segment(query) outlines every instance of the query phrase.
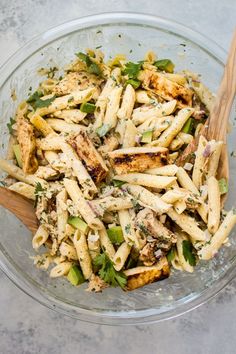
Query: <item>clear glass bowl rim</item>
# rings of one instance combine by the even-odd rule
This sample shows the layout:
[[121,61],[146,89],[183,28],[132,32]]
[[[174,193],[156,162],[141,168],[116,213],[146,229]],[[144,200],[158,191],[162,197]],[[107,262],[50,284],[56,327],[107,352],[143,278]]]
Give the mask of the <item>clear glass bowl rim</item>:
[[[160,17],[140,13],[122,12],[107,13],[109,12],[88,16],[73,20],[52,28],[45,32],[38,35],[28,42],[12,55],[0,68],[0,89],[19,65],[20,65],[31,55],[47,44],[65,35],[86,27],[87,28],[99,25],[104,25],[116,23],[137,24],[141,26],[152,26],[180,36],[197,45],[212,56],[223,66],[226,58],[226,53],[217,43],[203,35],[179,23]],[[112,325],[123,325],[153,323],[173,318],[185,313],[201,305],[219,293],[236,275],[236,269],[233,265],[221,279],[214,283],[214,286],[204,291],[193,299],[175,308],[171,308],[163,313],[158,313],[158,310],[152,308],[148,310],[123,312],[96,312],[78,307],[74,307],[57,299],[52,297],[43,290],[38,288],[21,274],[17,273],[16,267],[11,263],[4,253],[0,244],[0,268],[14,284],[28,295],[45,306],[58,312],[83,321],[101,324]]]

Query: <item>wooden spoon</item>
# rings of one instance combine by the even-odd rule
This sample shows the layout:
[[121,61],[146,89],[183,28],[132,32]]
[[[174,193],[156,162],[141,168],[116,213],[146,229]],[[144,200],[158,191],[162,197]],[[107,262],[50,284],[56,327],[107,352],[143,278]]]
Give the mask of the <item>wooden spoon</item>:
[[18,219],[22,221],[25,226],[33,233],[35,233],[38,227],[38,221],[36,217],[33,202],[19,194],[6,188],[2,187],[0,187],[0,205],[7,209],[15,215]]
[[218,178],[223,178],[229,179],[229,167],[227,149],[226,141],[227,139],[227,132],[228,122],[233,102],[236,92],[236,30],[235,30],[231,44],[227,60],[224,71],[223,77],[219,87],[212,111],[211,110],[210,115],[205,124],[201,130],[199,134],[193,141],[184,151],[183,153],[177,161],[177,165],[183,165],[187,157],[197,149],[199,139],[200,135],[204,135],[208,140],[214,139],[217,140],[221,140],[224,142],[218,168]]

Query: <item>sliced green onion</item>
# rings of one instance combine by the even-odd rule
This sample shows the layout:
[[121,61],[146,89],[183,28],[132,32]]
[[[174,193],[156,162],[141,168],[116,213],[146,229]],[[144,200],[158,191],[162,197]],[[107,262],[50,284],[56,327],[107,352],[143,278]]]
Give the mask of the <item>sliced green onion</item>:
[[126,182],[113,179],[113,181],[112,181],[114,186],[116,187],[120,187],[124,184],[126,183]]
[[78,229],[84,233],[86,233],[88,229],[88,226],[81,218],[77,217],[69,217],[67,222],[72,226]]
[[185,124],[184,125],[182,129],[182,132],[189,134],[191,134],[194,127],[194,120],[193,118],[189,118]]
[[110,126],[108,124],[104,124],[96,130],[97,133],[99,137],[101,137],[105,136],[110,129]]
[[222,178],[218,181],[220,193],[221,195],[227,193],[228,191],[228,181],[224,178]]
[[17,162],[18,165],[21,169],[22,167],[22,157],[21,153],[20,146],[18,143],[17,145],[13,145],[13,149]]
[[151,143],[152,139],[153,132],[150,130],[145,132],[142,134],[141,142],[144,143]]
[[138,80],[133,79],[129,79],[126,81],[126,85],[130,84],[131,85],[132,85],[135,90],[140,86],[141,82]]
[[115,226],[108,229],[107,228],[107,233],[111,242],[118,245],[125,241],[124,240],[123,234],[121,226]]
[[85,113],[93,113],[95,110],[96,106],[94,104],[86,102],[87,103],[82,103],[80,106],[80,111],[84,112]]
[[163,60],[159,60],[154,63],[154,64],[159,70],[164,71],[169,73],[173,73],[174,69],[174,65],[172,61],[168,59],[161,59]]
[[81,284],[85,282],[85,279],[81,271],[78,267],[79,266],[73,265],[70,269],[68,275],[67,274],[67,279],[69,280],[72,285],[76,286]]

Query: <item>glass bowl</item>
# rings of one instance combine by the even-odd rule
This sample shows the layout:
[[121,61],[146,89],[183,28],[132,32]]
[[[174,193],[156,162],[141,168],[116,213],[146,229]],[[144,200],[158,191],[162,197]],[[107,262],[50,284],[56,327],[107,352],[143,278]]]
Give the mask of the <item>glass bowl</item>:
[[[130,60],[136,60],[144,57],[145,52],[151,49],[155,51],[160,58],[170,58],[175,62],[177,70],[187,68],[202,75],[202,80],[211,90],[216,91],[222,74],[226,54],[218,45],[196,32],[179,24],[160,18],[140,14],[124,13],[107,13],[74,20],[54,28],[38,36],[14,54],[0,70],[0,121],[1,157],[6,155],[8,135],[6,125],[15,110],[17,104],[28,94],[30,85],[34,91],[41,78],[36,74],[37,68],[44,67],[62,66],[74,58],[74,53],[89,48],[102,47],[107,59],[115,54],[120,53],[126,54]],[[200,262],[193,274],[173,271],[169,278],[132,292],[124,292],[117,288],[106,289],[103,293],[95,294],[84,291],[84,287],[77,288],[72,286],[64,279],[50,279],[47,273],[34,268],[32,260],[28,257],[34,254],[31,245],[31,233],[11,214],[1,207],[0,212],[0,265],[5,274],[20,288],[36,300],[50,308],[78,319],[98,323],[115,325],[120,324],[135,324],[155,322],[174,317],[200,305],[220,291],[236,275],[236,239],[233,233],[230,238],[231,247],[224,247],[211,262]],[[230,158],[231,184],[227,207],[231,207],[236,197],[236,190],[234,186],[236,167],[235,159]],[[234,128],[229,137],[229,148],[231,152],[236,134]],[[10,98],[12,90],[16,92],[17,100],[13,102]]]

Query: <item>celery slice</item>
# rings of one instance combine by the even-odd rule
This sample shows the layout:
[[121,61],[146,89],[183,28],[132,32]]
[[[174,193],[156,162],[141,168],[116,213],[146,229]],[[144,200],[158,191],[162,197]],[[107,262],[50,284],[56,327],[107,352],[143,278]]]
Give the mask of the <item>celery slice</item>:
[[69,217],[68,220],[68,224],[69,224],[74,227],[85,233],[88,231],[88,226],[81,218],[77,217]]
[[80,106],[80,111],[84,112],[85,113],[92,113],[94,112],[96,107],[95,106],[94,104],[86,102],[87,103],[82,103]]
[[227,193],[228,191],[228,181],[224,178],[222,178],[218,181],[220,193],[221,195]]
[[109,237],[109,238],[113,244],[117,244],[118,245],[125,241],[124,240],[123,234],[121,226],[115,226],[108,229],[107,228],[107,233]]
[[144,143],[151,143],[152,139],[153,132],[149,130],[150,131],[147,131],[142,134],[141,142]]
[[72,285],[76,286],[81,284],[85,282],[85,279],[81,271],[78,267],[79,266],[73,265],[70,269],[68,275],[67,274],[67,279],[69,280]]

